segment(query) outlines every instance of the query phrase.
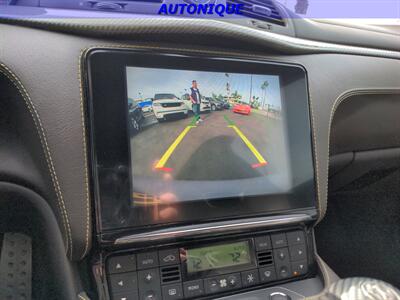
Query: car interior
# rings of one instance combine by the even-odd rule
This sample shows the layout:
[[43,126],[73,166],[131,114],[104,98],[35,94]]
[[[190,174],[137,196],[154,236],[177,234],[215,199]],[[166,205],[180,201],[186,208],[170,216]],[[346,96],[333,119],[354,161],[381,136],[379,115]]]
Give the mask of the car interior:
[[[0,299],[162,300],[189,299],[259,300],[336,299],[400,299],[400,26],[369,25],[358,22],[308,19],[302,17],[304,1],[297,1],[295,12],[280,0],[210,0],[206,1],[138,0],[7,0],[0,3]],[[160,5],[174,5],[178,2],[188,8],[203,5],[243,5],[242,16],[195,16],[188,14],[159,16]]]

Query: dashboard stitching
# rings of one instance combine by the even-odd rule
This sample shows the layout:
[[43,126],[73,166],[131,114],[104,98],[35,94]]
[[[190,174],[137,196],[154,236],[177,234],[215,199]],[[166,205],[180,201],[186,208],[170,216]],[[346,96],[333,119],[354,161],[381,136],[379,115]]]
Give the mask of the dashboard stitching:
[[317,223],[321,221],[323,218],[325,214],[327,205],[326,206],[327,200],[327,196],[325,199],[325,206],[323,207],[321,203],[320,189],[319,184],[320,186],[319,171],[319,163],[317,151],[316,132],[315,119],[313,111],[313,103],[311,94],[308,90],[308,93],[310,104],[311,126],[312,133],[313,147],[313,160],[315,161],[315,165],[316,171],[315,170],[316,178],[316,184],[317,198],[319,207],[318,208],[319,214],[318,218]]
[[[266,58],[259,55],[245,53],[247,54],[223,51],[200,50],[184,48],[163,47],[151,46],[128,45],[118,44],[110,44],[108,45],[92,45],[81,51],[80,56],[81,60],[90,50],[97,49],[116,49],[120,48],[125,49],[160,49],[170,51],[180,51],[182,50],[190,52],[204,53],[215,54],[238,55],[257,58],[262,59]],[[318,218],[317,222],[321,221],[325,214],[326,208],[324,209],[321,204],[321,198],[319,185],[320,183],[318,169],[318,162],[316,136],[316,132],[313,124],[315,124],[314,119],[312,98],[309,92],[310,104],[310,111],[312,126],[312,135],[314,150],[314,159],[316,170],[317,197],[318,205]],[[324,201],[327,202],[327,200]]]
[[[330,115],[328,130],[328,144],[327,169],[328,175],[329,173],[330,151],[330,143],[331,127],[334,115],[339,105],[348,99],[352,96],[358,95],[379,94],[377,93],[392,94],[400,94],[400,89],[390,88],[381,88],[383,89],[377,88],[373,89],[357,88],[359,89],[354,89],[346,91],[337,98],[333,104]],[[326,176],[326,190],[328,195],[328,189],[329,185],[328,182],[329,176]],[[323,218],[326,212],[328,202],[326,201],[326,208],[322,217],[321,215],[321,219]],[[327,199],[328,196],[326,196],[326,200]]]
[[82,66],[81,62],[81,58],[83,54],[82,50],[80,56],[78,63],[78,75],[80,94],[80,102],[81,116],[82,132],[83,146],[84,168],[85,187],[86,205],[86,228],[85,247],[83,252],[80,258],[81,260],[85,256],[88,250],[89,246],[89,242],[90,220],[90,211],[89,188],[88,170],[87,147],[87,143],[85,125],[84,106],[82,80],[82,72],[81,70]]
[[23,98],[28,109],[31,115],[38,133],[45,157],[49,170],[52,180],[54,190],[55,190],[58,202],[58,207],[61,213],[64,229],[67,235],[66,243],[67,251],[70,249],[70,253],[72,257],[72,239],[69,221],[59,182],[57,176],[49,147],[42,123],[39,114],[30,97],[28,93],[22,83],[19,79],[7,66],[0,62],[0,72],[6,76],[15,86],[18,90],[20,94]]
[[86,300],[89,298],[86,298],[80,294],[78,294],[79,299]]

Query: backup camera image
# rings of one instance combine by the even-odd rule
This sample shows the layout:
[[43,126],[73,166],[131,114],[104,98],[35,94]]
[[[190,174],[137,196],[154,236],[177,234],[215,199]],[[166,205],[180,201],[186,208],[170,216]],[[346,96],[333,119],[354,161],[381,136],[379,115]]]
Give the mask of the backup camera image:
[[165,194],[173,195],[173,201],[188,201],[285,193],[291,189],[291,175],[284,116],[282,112],[282,97],[279,76],[197,71],[127,67],[127,107],[132,171],[133,205],[146,205],[159,203]]

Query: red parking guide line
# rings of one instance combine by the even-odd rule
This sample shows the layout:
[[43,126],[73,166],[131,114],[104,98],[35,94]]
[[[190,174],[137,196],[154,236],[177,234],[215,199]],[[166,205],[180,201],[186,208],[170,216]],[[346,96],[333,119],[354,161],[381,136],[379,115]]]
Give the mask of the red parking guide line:
[[172,172],[173,170],[173,168],[165,167],[156,167],[157,170],[167,172]]
[[262,162],[260,163],[256,163],[251,165],[251,167],[255,169],[256,168],[263,167],[261,166],[265,166],[269,163],[267,162]]

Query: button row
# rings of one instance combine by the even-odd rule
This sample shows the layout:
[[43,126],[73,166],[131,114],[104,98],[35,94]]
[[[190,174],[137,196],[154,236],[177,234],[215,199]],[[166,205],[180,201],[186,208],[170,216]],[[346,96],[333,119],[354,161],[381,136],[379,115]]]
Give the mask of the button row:
[[[274,256],[274,261],[277,263],[287,261],[289,261],[289,256],[291,262],[303,260],[306,260],[307,257],[305,245],[296,245],[298,246],[294,246],[287,248],[283,248],[275,249],[273,250]],[[290,256],[289,254],[290,251]]]
[[110,257],[107,261],[107,272],[109,276],[112,299],[123,300],[139,299],[150,300],[161,299],[170,300],[199,297],[203,295],[208,295],[251,286],[276,280],[285,279],[306,274],[308,270],[307,257],[304,231],[294,231],[286,233],[278,233],[255,237],[255,247],[257,252],[268,250],[270,263],[263,261],[264,266],[260,265],[258,269],[218,276],[181,283],[181,278],[177,284],[170,282],[161,286],[161,275],[159,266],[180,265],[179,249],[170,249],[134,254],[129,254]]
[[[146,300],[161,299],[161,295],[163,300],[177,300],[187,298],[194,298],[206,295],[224,292],[228,291],[270,282],[279,279],[285,279],[290,277],[303,275],[307,273],[307,261],[299,261],[288,264],[284,263],[246,271],[239,273],[217,276],[210,278],[195,280],[187,282],[167,285],[160,287],[158,269],[145,270],[123,274],[115,274],[110,277],[111,287],[113,295],[112,300],[137,300],[135,299]],[[137,288],[137,287],[139,287],[139,294]]]
[[180,263],[178,249],[166,249],[168,250],[163,250],[144,253],[115,256],[108,259],[107,266],[108,273],[112,274],[129,272],[132,271],[140,270],[162,266],[171,265]]
[[299,245],[286,248],[273,249],[273,253],[276,273],[278,279],[284,279],[295,276],[303,275],[307,273],[307,259],[305,245]]
[[[163,250],[144,253],[115,256],[108,259],[108,273],[114,274],[127,272],[162,266],[178,264],[180,262],[178,249],[166,249],[168,250]],[[303,231],[298,230],[286,233],[279,233],[257,237],[255,240],[256,251],[260,251],[265,250],[286,247],[287,245],[292,246],[305,244],[305,237]],[[294,252],[291,251],[291,255],[296,256],[297,249],[291,247]]]
[[255,243],[256,251],[260,251],[278,248],[295,245],[305,244],[305,237],[303,231],[297,230],[299,231],[294,231],[286,233],[277,233],[269,235],[260,236],[255,238]]
[[274,265],[257,269],[250,270],[239,273],[235,273],[226,275],[222,275],[204,279],[205,280],[197,280],[183,283],[184,294],[185,298],[191,298],[206,295],[224,292],[236,289],[240,289],[242,287],[248,287],[277,280],[278,279],[286,278],[301,275],[307,273],[307,266],[306,262],[299,262],[291,264],[291,269],[296,271],[296,273],[290,273],[290,269],[286,269],[286,273],[284,277],[277,275],[276,267]]
[[125,294],[130,296],[126,298],[137,296],[139,289],[139,299],[161,299],[160,277],[158,268],[143,270],[136,272],[132,272],[117,274],[111,274],[109,277],[111,291],[114,296],[113,298],[118,297],[122,297],[123,300]]

